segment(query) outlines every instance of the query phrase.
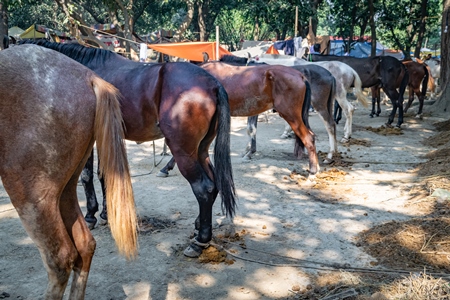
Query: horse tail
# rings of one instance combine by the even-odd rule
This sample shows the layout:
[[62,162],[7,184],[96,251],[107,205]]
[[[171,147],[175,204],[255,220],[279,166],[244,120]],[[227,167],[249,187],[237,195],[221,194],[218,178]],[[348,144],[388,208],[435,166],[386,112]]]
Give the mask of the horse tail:
[[[305,125],[308,129],[314,138],[314,134],[311,130],[309,123],[309,109],[311,106],[311,91],[310,84],[306,79],[302,80],[304,81],[306,88],[304,99],[302,107],[302,120]],[[296,135],[296,140],[294,148],[294,155],[297,157],[301,157],[303,154],[305,146],[301,139]]]
[[330,91],[327,102],[327,110],[331,119],[332,123],[334,126],[334,138],[336,141],[336,124],[333,118],[333,111],[334,107],[333,106],[333,102],[338,105],[337,100],[335,103],[336,90],[336,80],[334,76],[331,76],[332,80],[331,90]]
[[403,72],[403,76],[399,89],[399,99],[396,99],[396,101],[400,99],[403,101],[404,93],[409,82],[409,75],[408,68],[403,64],[401,64]]
[[427,67],[425,66],[423,66],[425,74],[425,75],[422,81],[422,96],[425,96],[426,94],[429,81],[432,77],[428,71]]
[[302,108],[302,118],[305,125],[308,129],[310,129],[309,120],[309,109],[311,106],[311,92],[310,83],[306,80],[304,80],[304,81],[306,88],[304,100]]
[[424,64],[425,67],[429,75],[428,82],[428,89],[430,89],[430,91],[434,93],[436,89],[436,85],[434,77],[432,75],[430,67],[428,65]]
[[232,217],[234,216],[236,205],[236,199],[237,199],[233,177],[230,154],[230,130],[231,124],[230,109],[228,101],[228,95],[221,84],[218,91],[218,117],[217,132],[214,150],[214,165],[215,183],[218,190],[221,194],[222,202],[222,207],[225,211],[227,216]]
[[134,199],[124,139],[124,126],[119,101],[119,91],[109,83],[95,76],[92,83],[97,99],[97,104],[95,122],[95,136],[99,160],[100,177],[104,175],[107,192],[106,196],[108,211],[108,220],[113,238],[115,239],[119,252],[129,258],[134,258],[137,252],[137,222]]
[[359,76],[356,71],[352,69],[353,70],[354,78],[354,84],[353,82],[354,88],[354,92],[357,98],[358,102],[360,102],[366,109],[369,105],[369,102],[366,96],[363,94],[362,89],[362,82]]

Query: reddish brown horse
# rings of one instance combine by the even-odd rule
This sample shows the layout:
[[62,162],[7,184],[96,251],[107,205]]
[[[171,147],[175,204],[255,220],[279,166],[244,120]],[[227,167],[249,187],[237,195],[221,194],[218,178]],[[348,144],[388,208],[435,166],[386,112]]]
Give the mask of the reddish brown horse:
[[[59,51],[95,71],[98,75],[118,88],[122,92],[121,107],[126,130],[125,139],[141,142],[164,138],[178,164],[181,174],[188,180],[199,204],[199,215],[194,224],[199,233],[185,251],[185,255],[195,257],[201,254],[203,246],[208,244],[212,237],[212,208],[219,191],[222,198],[222,205],[228,216],[233,216],[236,204],[236,200],[230,155],[230,111],[226,92],[222,85],[211,75],[199,67],[189,63],[146,64],[132,61],[110,51],[88,48],[75,44],[63,44],[44,42],[38,42],[39,45]],[[92,223],[96,222],[95,213],[99,210],[93,186],[92,163],[82,177],[88,202],[86,220]],[[214,159],[214,168],[209,156],[209,147],[215,138]],[[106,220],[106,204],[100,216]]]
[[419,108],[417,113],[417,117],[420,117],[422,114],[425,96],[426,94],[430,76],[427,66],[425,64],[413,61],[403,61],[403,64],[407,67],[409,75],[408,90],[409,88],[409,98],[407,104],[405,105],[404,112],[406,113],[409,108],[414,100],[414,95],[418,96],[419,104]]
[[32,44],[0,51],[0,83],[0,178],[27,232],[38,247],[48,274],[48,284],[44,299],[62,299],[70,274],[74,272],[69,299],[83,299],[91,263],[96,244],[84,220],[77,198],[77,181],[96,141],[101,162],[100,169],[105,178],[108,191],[109,223],[120,252],[130,257],[135,256],[137,243],[136,228],[136,216],[125,147],[122,139],[124,135],[117,91],[112,85],[99,78],[89,69],[59,53]]
[[[296,141],[294,153],[297,157],[301,157],[306,149],[309,157],[309,173],[314,176],[319,170],[318,158],[315,145],[315,137],[309,126],[308,113],[311,101],[311,95],[309,83],[301,72],[292,68],[279,65],[265,65],[237,66],[222,62],[208,62],[200,66],[218,79],[228,92],[231,116],[254,116],[273,108],[286,120],[296,135]],[[167,174],[175,165],[176,158],[170,161],[160,172]]]

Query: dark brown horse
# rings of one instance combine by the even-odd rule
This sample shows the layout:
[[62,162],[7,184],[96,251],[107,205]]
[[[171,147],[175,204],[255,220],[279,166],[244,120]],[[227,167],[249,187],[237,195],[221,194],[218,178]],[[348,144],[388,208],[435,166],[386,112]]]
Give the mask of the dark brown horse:
[[[294,155],[301,158],[306,147],[309,158],[309,169],[310,175],[315,175],[319,170],[318,158],[315,145],[315,137],[309,126],[308,115],[311,100],[309,83],[301,72],[290,67],[265,65],[237,66],[222,62],[207,62],[200,66],[219,80],[228,92],[231,116],[254,116],[273,108],[285,119],[296,135],[296,141]],[[160,172],[167,174],[174,167],[176,158],[171,160]]]
[[427,67],[425,64],[413,61],[403,61],[403,64],[407,67],[409,75],[408,90],[409,88],[409,98],[407,104],[405,105],[404,112],[406,113],[410,107],[414,99],[414,95],[417,95],[419,102],[419,108],[417,113],[417,117],[420,117],[422,114],[423,107],[429,81],[430,75]]
[[4,187],[17,211],[25,229],[38,247],[48,274],[48,284],[44,299],[62,299],[72,270],[73,278],[68,299],[84,299],[85,290],[96,243],[83,217],[77,198],[77,181],[96,140],[99,157],[101,161],[100,170],[105,178],[108,191],[109,223],[120,252],[129,257],[135,256],[137,243],[136,228],[136,215],[125,147],[123,143],[123,126],[117,91],[112,85],[101,79],[89,69],[57,52],[33,45],[26,45],[0,51],[0,83],[0,174]]
[[[199,215],[195,222],[198,235],[184,252],[188,256],[195,257],[201,254],[203,245],[207,245],[212,237],[212,207],[219,191],[222,197],[222,205],[229,216],[233,217],[236,202],[230,155],[230,113],[226,91],[216,79],[204,70],[190,63],[178,63],[146,64],[132,61],[106,50],[88,48],[75,44],[63,44],[44,42],[38,42],[39,45],[59,51],[95,71],[98,75],[118,88],[122,94],[121,103],[122,113],[126,129],[125,134],[126,139],[139,142],[150,141],[164,137],[179,166],[180,171],[190,184],[199,204]],[[86,189],[87,209],[86,221],[96,223],[95,215],[98,206],[93,187],[92,160],[88,171],[83,173],[81,178]],[[215,138],[214,159],[214,168],[209,157],[209,147]],[[101,217],[107,219],[106,206],[104,205]]]
[[[309,54],[308,61],[325,61],[336,60],[347,64],[353,68],[358,74],[361,80],[363,88],[371,88],[372,92],[372,111],[370,115],[372,117],[381,113],[380,100],[380,89],[381,87],[393,103],[393,108],[388,120],[387,124],[391,126],[398,108],[399,112],[397,127],[400,127],[403,122],[403,96],[409,80],[407,69],[400,61],[393,57],[389,56],[382,56],[363,58],[358,58],[347,56],[321,55]],[[375,105],[377,105],[377,111],[375,111]]]

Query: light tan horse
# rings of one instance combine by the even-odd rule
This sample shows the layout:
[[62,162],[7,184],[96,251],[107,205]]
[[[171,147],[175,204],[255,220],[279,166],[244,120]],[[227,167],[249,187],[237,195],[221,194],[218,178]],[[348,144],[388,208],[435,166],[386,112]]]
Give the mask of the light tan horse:
[[60,53],[34,45],[25,45],[0,52],[0,159],[0,175],[4,186],[27,232],[37,246],[48,274],[48,283],[45,299],[62,299],[72,270],[73,276],[69,299],[84,299],[87,280],[96,243],[83,217],[77,198],[77,181],[96,140],[101,166],[101,171],[106,181],[108,192],[107,198],[111,231],[121,253],[130,258],[136,255],[137,242],[136,225],[136,214],[126,153],[123,141],[123,123],[116,89],[87,68]]

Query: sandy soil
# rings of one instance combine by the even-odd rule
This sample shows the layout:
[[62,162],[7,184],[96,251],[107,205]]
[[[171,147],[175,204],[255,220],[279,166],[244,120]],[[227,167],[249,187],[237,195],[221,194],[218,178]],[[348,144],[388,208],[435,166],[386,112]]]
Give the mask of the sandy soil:
[[[86,293],[86,299],[313,299],[351,287],[360,295],[369,295],[379,289],[379,284],[343,283],[339,274],[358,274],[373,282],[389,282],[392,278],[427,269],[433,273],[449,272],[450,201],[438,201],[429,194],[439,186],[447,188],[445,175],[448,169],[448,152],[433,151],[442,145],[443,136],[435,140],[431,137],[437,133],[434,123],[445,121],[441,117],[427,113],[422,120],[408,113],[402,131],[389,132],[380,127],[386,122],[390,107],[383,106],[382,116],[370,119],[368,109],[358,107],[354,115],[353,138],[349,144],[339,144],[340,156],[333,165],[321,165],[321,172],[314,183],[306,180],[308,161],[293,158],[293,139],[280,139],[284,124],[277,114],[271,113],[261,117],[258,126],[258,152],[251,162],[243,163],[240,155],[247,143],[245,118],[232,118],[232,160],[239,201],[238,211],[233,226],[223,217],[218,199],[214,210],[215,244],[199,259],[185,258],[182,253],[193,231],[193,223],[198,211],[196,201],[187,182],[176,168],[167,179],[156,177],[156,173],[170,158],[160,156],[163,141],[155,141],[157,157],[153,157],[152,143],[127,143],[139,216],[142,220],[139,256],[136,261],[128,262],[118,255],[107,226],[93,229],[97,244]],[[45,289],[47,278],[37,249],[25,232],[2,186],[0,192],[0,299],[38,299]],[[317,149],[322,157],[328,150],[328,138],[321,120],[316,114],[310,114],[310,123],[317,136]],[[85,209],[85,198],[81,184],[79,190],[80,205]],[[338,125],[338,139],[343,135],[343,123]],[[441,123],[442,135],[448,134],[445,122]],[[154,160],[161,163],[154,169]],[[101,196],[97,180],[97,195]]]

